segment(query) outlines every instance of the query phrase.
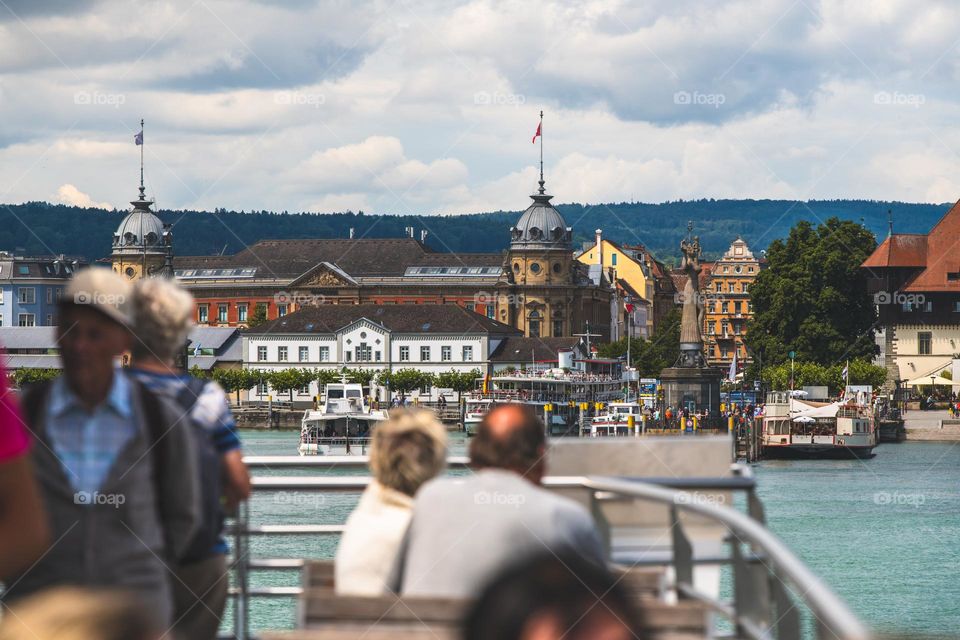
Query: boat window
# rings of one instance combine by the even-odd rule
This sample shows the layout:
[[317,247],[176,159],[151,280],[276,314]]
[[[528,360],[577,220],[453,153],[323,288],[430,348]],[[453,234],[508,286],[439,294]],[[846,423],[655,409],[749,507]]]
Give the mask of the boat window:
[[343,390],[339,389],[332,389],[327,391],[327,399],[332,398],[334,399],[339,398],[343,398]]
[[360,390],[354,389],[348,389],[346,392],[346,396],[349,398],[357,398],[361,397],[361,393]]

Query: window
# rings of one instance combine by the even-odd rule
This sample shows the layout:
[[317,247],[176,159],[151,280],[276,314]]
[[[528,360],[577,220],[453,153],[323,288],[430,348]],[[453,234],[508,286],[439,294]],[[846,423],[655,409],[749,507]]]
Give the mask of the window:
[[35,288],[31,287],[18,287],[18,302],[21,304],[34,304],[36,301],[35,292]]
[[918,355],[931,355],[932,351],[932,332],[918,332]]
[[237,310],[238,322],[242,323],[247,321],[248,309],[248,304],[237,304]]
[[733,304],[734,308],[734,313],[739,314],[741,313],[741,302],[736,300]]
[[410,360],[410,355],[409,346],[399,346],[399,360],[405,362]]
[[267,346],[257,346],[257,361],[266,361],[268,357],[267,354]]
[[22,275],[29,275],[30,271],[29,270],[29,266],[25,265],[21,265],[20,267],[19,265],[19,274]]
[[54,326],[53,314],[47,314],[46,319],[46,326]]
[[530,271],[534,274],[536,274],[540,272],[541,268],[539,264],[535,262],[530,265]]
[[52,304],[53,302],[53,288],[48,287],[47,289],[46,287],[46,300],[47,304]]
[[958,301],[954,303],[954,312],[960,312],[960,301]]
[[[495,316],[495,308],[493,304],[487,304],[486,307],[486,316],[489,318],[493,319]],[[0,302],[2,302],[2,299],[0,299]]]
[[926,301],[924,304],[923,308],[925,312],[932,312],[932,301]]
[[420,351],[420,361],[424,362],[429,361],[431,357],[430,350],[430,346],[421,346]]
[[541,316],[538,311],[535,310],[530,313],[528,322],[529,328],[529,337],[540,337],[540,328]]
[[330,351],[329,347],[325,346],[321,346],[319,349],[319,360],[322,362],[329,361],[330,357]]
[[261,380],[257,386],[257,391],[258,395],[266,395],[268,392],[268,386],[266,382]]
[[441,346],[441,361],[447,362],[452,360],[452,350],[450,346]]
[[208,321],[209,305],[199,305],[198,310],[198,323],[207,323]]
[[372,358],[372,350],[368,344],[362,341],[355,349],[356,353],[356,361],[361,362],[370,361]]
[[721,305],[721,313],[725,313],[724,314],[728,313],[728,303],[726,302],[722,302]]
[[559,337],[563,335],[563,319],[553,319],[553,337]]
[[303,385],[298,391],[299,394],[304,395],[308,395],[310,392],[309,383]]
[[612,267],[617,265],[617,254],[612,252],[611,257],[611,263]]
[[472,345],[465,345],[462,349],[462,361],[473,361],[473,349]]
[[722,282],[718,281],[715,284],[715,288],[717,292],[721,292],[722,290]]
[[299,362],[305,362],[309,360],[309,348],[306,346],[299,346]]
[[288,347],[284,346],[280,346],[278,349],[278,361],[283,362],[288,361]]
[[352,352],[348,351],[344,351],[345,362],[351,362],[352,360]]
[[18,325],[21,327],[31,327],[35,326],[35,314],[20,313],[18,317]]
[[[4,300],[4,293],[2,289],[0,289],[0,304],[2,304]],[[61,291],[62,290],[58,289],[58,301],[59,299],[59,295]]]
[[382,358],[380,349],[374,352],[374,358],[376,362],[380,362]]
[[218,323],[228,323],[228,304],[218,304],[218,312],[217,319]]
[[278,317],[283,317],[283,316],[287,315],[287,310],[288,308],[286,304],[279,304],[278,303],[277,308]]
[[735,292],[735,283],[733,282],[729,282],[728,285],[728,292],[731,293]]

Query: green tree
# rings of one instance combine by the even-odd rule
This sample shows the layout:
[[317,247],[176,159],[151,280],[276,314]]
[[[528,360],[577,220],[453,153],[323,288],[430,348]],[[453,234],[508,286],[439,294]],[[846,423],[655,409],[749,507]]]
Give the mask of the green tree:
[[[837,394],[845,388],[842,372],[845,363],[826,366],[811,362],[795,362],[793,374],[795,388],[806,386],[827,386],[831,394]],[[870,385],[877,389],[884,383],[886,376],[886,369],[865,360],[859,359],[849,361],[849,385]],[[790,362],[763,368],[763,378],[766,385],[772,389],[788,389],[790,385],[791,367]]]
[[443,388],[449,388],[453,390],[457,393],[457,401],[459,406],[462,393],[476,388],[477,381],[482,375],[480,369],[474,369],[467,372],[459,372],[452,370],[440,373],[436,375],[436,386]]
[[247,324],[248,328],[253,328],[267,322],[267,310],[266,305],[260,304],[256,304],[253,313],[248,316]]
[[212,370],[212,378],[223,388],[226,393],[236,393],[237,401],[238,405],[240,402],[240,392],[251,388],[255,386],[259,380],[259,376],[258,372],[248,369],[218,369]]
[[417,369],[409,368],[405,368],[390,372],[384,371],[379,373],[378,380],[378,384],[389,387],[392,393],[397,393],[404,397],[413,390],[429,385],[433,383],[433,376],[430,374]]
[[293,401],[293,391],[307,385],[315,379],[315,374],[312,370],[299,368],[289,368],[270,372],[268,378],[270,386],[276,391],[281,392],[285,391],[289,392],[289,397],[291,404]]
[[852,221],[832,218],[815,228],[807,221],[798,222],[791,230],[786,240],[774,240],[767,251],[767,268],[761,271],[750,289],[754,315],[747,327],[746,344],[755,358],[762,358],[765,366],[786,362],[790,351],[796,352],[796,359],[827,365],[855,358],[869,359],[875,354],[874,331],[876,316],[873,300],[867,293],[866,278],[860,266],[876,247],[874,236],[864,227]]
[[34,384],[51,380],[59,376],[61,370],[46,368],[41,369],[23,368],[14,370],[10,376],[14,385],[19,388],[23,388],[24,385]]
[[369,387],[372,381],[378,373],[378,371],[373,369],[365,369],[360,368],[356,369],[346,369],[346,376],[349,382],[360,384],[365,387]]
[[[680,314],[679,310],[673,310],[661,320],[653,334],[649,339],[639,338],[630,338],[630,357],[632,364],[638,371],[641,376],[650,377],[659,377],[662,370],[673,365],[679,356]],[[602,345],[598,349],[598,356],[610,358],[625,358],[627,353],[627,338],[618,341]]]

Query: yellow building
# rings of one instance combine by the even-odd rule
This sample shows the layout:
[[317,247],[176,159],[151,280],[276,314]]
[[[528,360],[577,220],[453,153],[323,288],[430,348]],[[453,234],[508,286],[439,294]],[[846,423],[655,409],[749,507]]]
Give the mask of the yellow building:
[[710,365],[728,369],[736,352],[739,366],[750,361],[743,342],[746,332],[746,324],[753,314],[749,291],[750,286],[756,278],[762,266],[761,261],[753,255],[745,241],[738,236],[724,255],[714,263],[704,295],[705,319],[704,335],[706,356]]
[[[652,271],[653,259],[644,247],[624,247],[602,237],[602,230],[597,229],[594,243],[575,256],[578,261],[587,265],[603,264],[604,272],[613,274],[613,281],[617,284],[622,296],[619,313],[621,323],[627,324],[625,304],[633,303],[633,309],[629,323],[633,337],[647,337],[652,335],[656,316],[654,309],[655,285],[655,276]],[[624,325],[615,334],[621,336],[626,335],[627,329]],[[640,295],[640,300],[631,300],[636,295]]]

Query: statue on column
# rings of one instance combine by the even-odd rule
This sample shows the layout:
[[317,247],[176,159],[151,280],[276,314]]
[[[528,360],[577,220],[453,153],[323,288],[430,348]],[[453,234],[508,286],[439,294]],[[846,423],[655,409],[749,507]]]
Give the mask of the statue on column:
[[693,223],[688,221],[688,237],[680,242],[682,257],[680,269],[688,278],[684,287],[680,337],[680,355],[676,367],[706,367],[706,361],[703,355],[702,342],[702,330],[705,312],[700,286],[699,276],[702,270],[700,259],[702,252],[698,236],[691,236]]

